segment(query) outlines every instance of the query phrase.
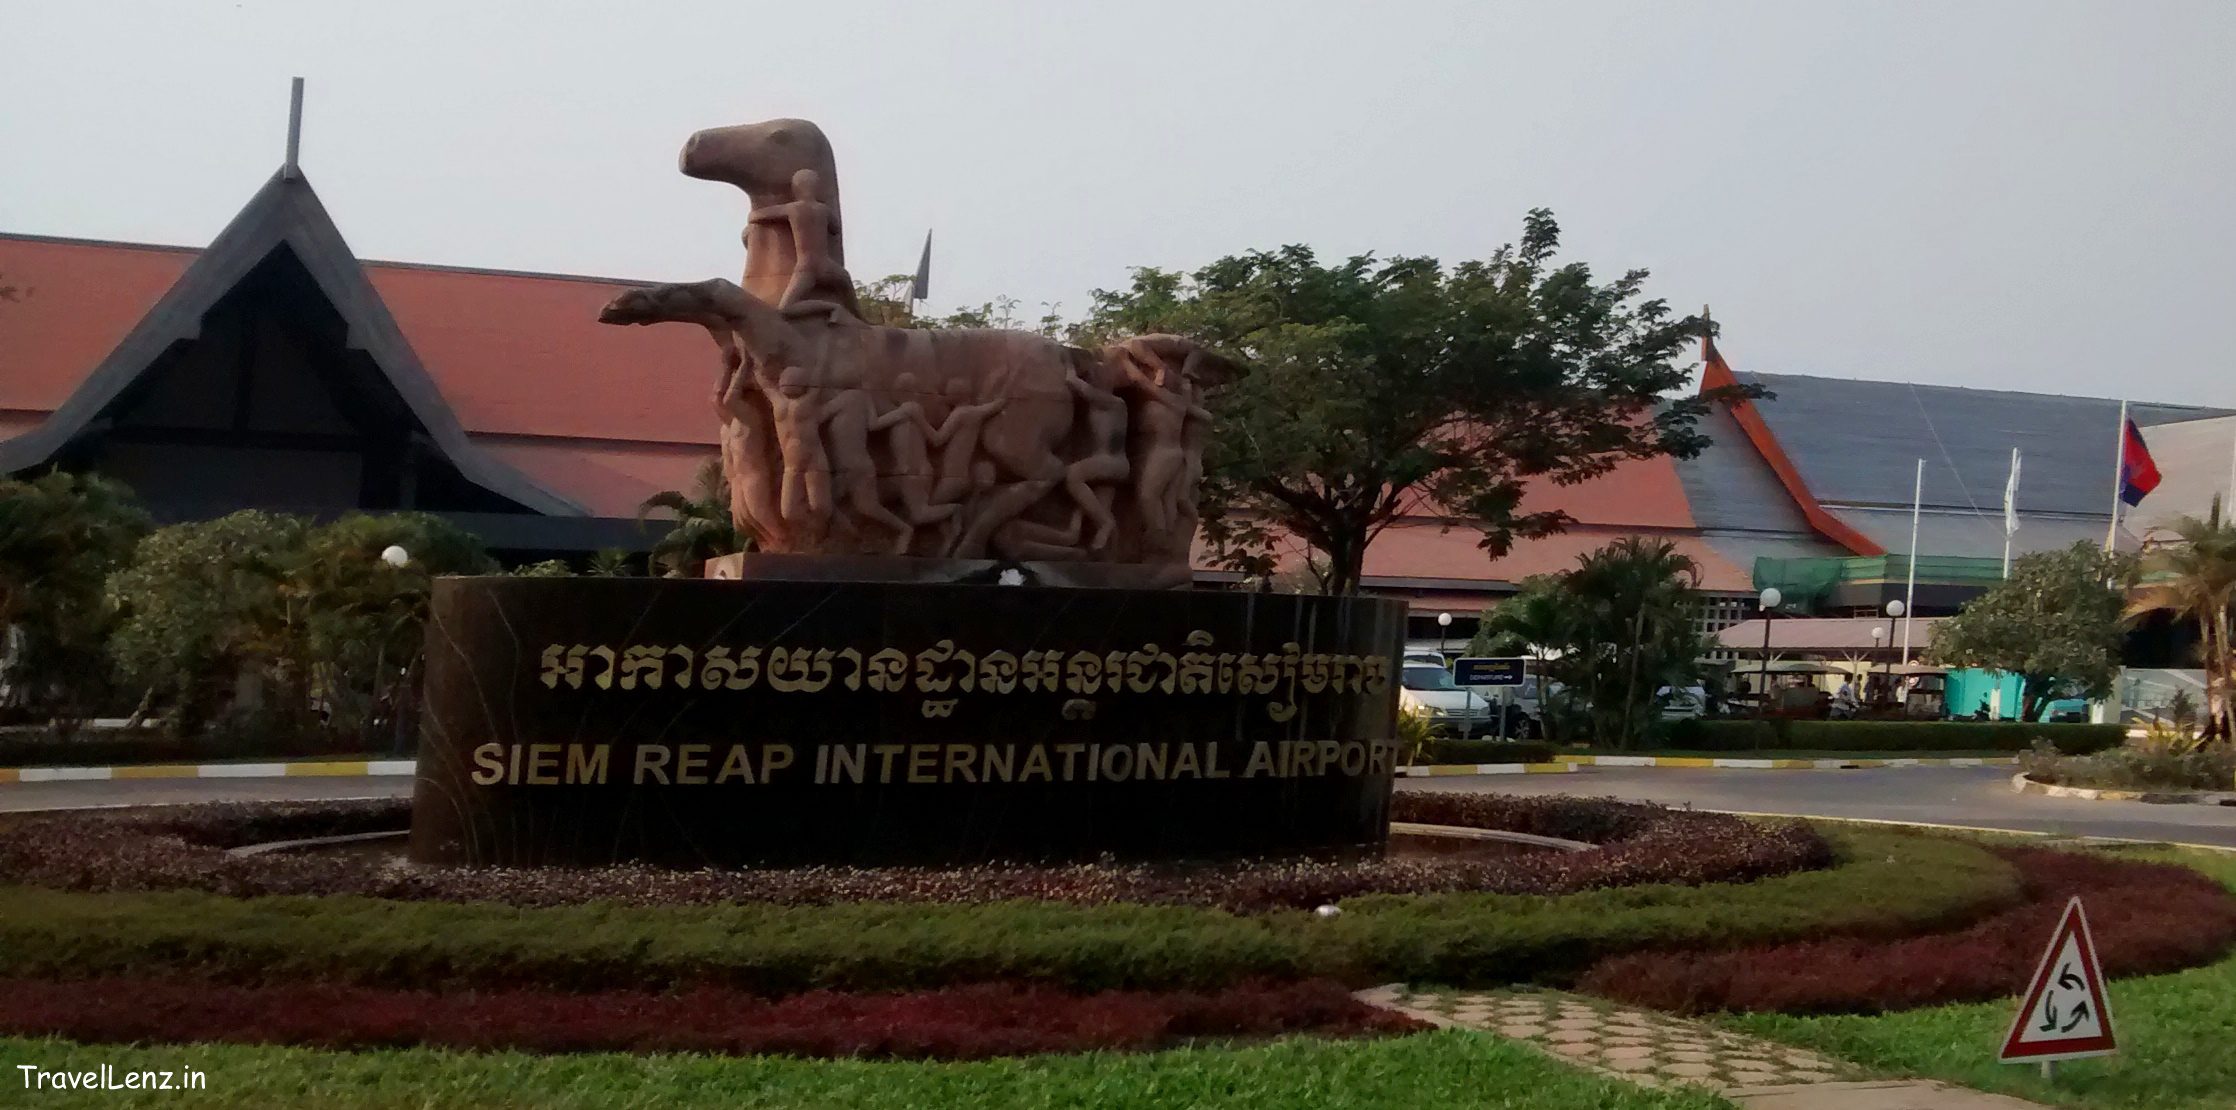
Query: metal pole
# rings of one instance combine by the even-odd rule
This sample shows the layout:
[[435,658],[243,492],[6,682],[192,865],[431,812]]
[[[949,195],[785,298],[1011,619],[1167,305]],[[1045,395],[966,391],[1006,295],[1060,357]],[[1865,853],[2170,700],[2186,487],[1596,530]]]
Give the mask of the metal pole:
[[[2015,499],[2007,506],[2005,528],[2006,535],[2003,549],[2002,570],[2002,577],[2008,580],[2010,572],[2012,541],[2013,533],[2010,526],[2009,518],[2015,511]],[[2012,469],[2015,474],[2018,465],[2019,449],[2015,447],[2012,450]]]
[[2119,412],[2119,420],[2115,438],[2114,464],[2112,475],[2111,519],[2108,528],[2104,550],[2108,552],[2115,550],[2120,513],[2124,463],[2124,450],[2128,417],[2128,402],[2123,399]]
[[283,177],[292,179],[300,175],[298,160],[305,80],[301,77],[293,77],[291,84],[290,107],[285,159],[283,165]]
[[1912,620],[1914,613],[1914,599],[1916,580],[1916,562],[1919,539],[1919,527],[1922,502],[1922,480],[1924,461],[1921,457],[1917,462],[1914,489],[1912,524],[1903,617],[1901,661],[1906,667],[1910,661]]
[[1769,690],[1767,672],[1770,651],[1771,629],[1771,610],[1765,606],[1763,610],[1763,642],[1758,683],[1758,717],[1766,714],[1769,701]]

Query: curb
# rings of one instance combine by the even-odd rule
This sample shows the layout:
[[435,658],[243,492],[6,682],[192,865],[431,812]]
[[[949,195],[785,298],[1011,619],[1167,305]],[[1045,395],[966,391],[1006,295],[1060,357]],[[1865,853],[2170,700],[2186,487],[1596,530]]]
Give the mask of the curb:
[[0,768],[0,783],[29,783],[63,781],[101,781],[143,779],[185,779],[404,776],[415,774],[416,761],[411,759],[394,760],[361,760],[71,767]]
[[2011,782],[2015,792],[2091,800],[2132,801],[2156,804],[2187,804],[2220,805],[2236,804],[2236,793],[2211,791],[2172,792],[2074,787],[2038,782],[2021,772],[2013,775]]
[[1923,766],[1969,767],[2015,765],[2017,757],[1915,757],[1847,759],[1833,758],[1745,758],[1601,755],[1559,756],[1561,761],[1584,766],[1641,767],[1692,769],[1831,770]]
[[1395,774],[1400,777],[1431,777],[1472,775],[1553,774],[1576,773],[1580,767],[1572,761],[1538,763],[1493,763],[1466,765],[1421,765],[1398,767]]
[[1799,759],[1593,755],[1558,756],[1553,762],[1526,764],[1423,765],[1398,768],[1399,777],[1457,776],[1461,775],[1575,772],[1593,766],[1636,768],[1788,770],[1839,770],[1896,767],[1973,767],[2015,765],[2018,757],[1984,757],[1839,759],[1835,758]]

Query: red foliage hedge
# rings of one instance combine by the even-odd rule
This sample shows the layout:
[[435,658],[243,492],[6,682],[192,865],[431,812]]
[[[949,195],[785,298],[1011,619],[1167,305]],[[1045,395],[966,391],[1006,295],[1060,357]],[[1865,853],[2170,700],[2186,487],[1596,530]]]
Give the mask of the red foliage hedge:
[[1326,980],[1236,986],[1210,993],[1118,991],[1087,995],[993,983],[906,994],[809,993],[773,1000],[711,986],[672,994],[626,991],[579,994],[540,990],[434,993],[320,984],[242,988],[193,980],[109,978],[77,981],[0,980],[0,1035],[63,1037],[93,1043],[233,1042],[357,1049],[422,1045],[474,1050],[682,1052],[961,1059],[1102,1049],[1148,1049],[1194,1038],[1254,1038],[1296,1033],[1357,1036],[1403,1033],[1426,1027],[1414,1020],[1358,1002],[1341,986]]
[[1696,884],[1751,880],[1831,864],[1833,855],[1823,840],[1801,823],[1761,824],[1729,816],[1606,800],[1398,791],[1392,810],[1398,820],[1531,832],[1601,845],[1584,853],[1536,850],[1465,857],[1247,860],[1178,864],[988,865],[964,868],[868,868],[820,867],[683,871],[631,866],[584,869],[482,869],[423,867],[363,854],[284,852],[234,857],[224,849],[253,843],[402,828],[408,821],[407,802],[227,803],[108,813],[32,815],[0,823],[0,881],[83,891],[199,890],[237,896],[343,894],[413,900],[494,901],[530,907],[604,900],[645,906],[753,902],[800,905],[855,901],[977,902],[1022,898],[1088,904],[1135,902],[1209,906],[1242,912],[1305,908],[1365,894],[1487,893],[1548,894],[1644,883]]
[[1593,966],[1578,983],[1579,989],[1621,1001],[1677,1012],[1770,1011],[1793,1013],[1872,1012],[2012,996],[2021,991],[2069,898],[2081,895],[2107,976],[2153,974],[2194,966],[2218,957],[2236,943],[2236,896],[2190,868],[2033,848],[2002,849],[2020,874],[2027,900],[1963,929],[1891,941],[1838,938],[1714,951],[1645,951],[1610,957]]

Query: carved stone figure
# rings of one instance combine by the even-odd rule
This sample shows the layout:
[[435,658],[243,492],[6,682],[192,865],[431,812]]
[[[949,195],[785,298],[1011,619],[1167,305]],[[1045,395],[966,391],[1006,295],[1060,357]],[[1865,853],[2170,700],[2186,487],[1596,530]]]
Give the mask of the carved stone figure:
[[763,551],[806,554],[874,554],[1024,561],[1083,561],[1164,566],[1185,582],[1208,419],[1202,391],[1230,377],[1234,367],[1181,336],[1148,334],[1092,352],[1027,333],[995,329],[921,330],[865,324],[846,269],[835,161],[820,129],[802,120],[775,120],[699,132],[686,143],[680,162],[686,175],[733,184],[750,195],[743,288],[724,279],[630,290],[609,303],[600,319],[615,324],[690,323],[710,331],[723,354],[717,401],[733,514]]

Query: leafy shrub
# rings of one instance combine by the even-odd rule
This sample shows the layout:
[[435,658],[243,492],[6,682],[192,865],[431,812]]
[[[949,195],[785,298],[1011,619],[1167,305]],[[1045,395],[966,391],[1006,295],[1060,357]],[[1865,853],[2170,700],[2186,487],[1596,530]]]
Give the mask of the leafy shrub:
[[[1970,921],[2016,902],[2020,888],[2009,864],[1976,845],[1877,830],[1835,832],[1841,865],[1738,884],[1630,886],[1545,897],[1464,893],[1349,898],[1333,920],[1289,910],[1247,916],[1188,906],[1007,901],[952,904],[900,901],[797,906],[744,903],[632,906],[605,900],[540,908],[351,897],[229,897],[197,891],[91,894],[24,887],[0,888],[0,978],[190,975],[243,985],[327,981],[413,988],[666,989],[717,985],[773,996],[812,990],[910,990],[993,980],[1060,986],[1068,990],[1204,989],[1256,979],[1335,978],[1353,985],[1398,980],[1454,983],[1562,982],[1606,956],[1648,947],[1687,948],[1837,935],[1900,936]],[[542,880],[559,897],[581,897],[569,883],[596,873],[558,871]],[[500,884],[508,872],[460,876]]]
[[1556,750],[1549,744],[1537,741],[1437,738],[1428,745],[1427,762],[1438,764],[1536,763],[1552,761]]
[[2069,724],[2052,725],[2011,722],[1941,721],[1817,721],[1782,719],[1694,719],[1670,723],[1668,746],[1684,750],[1717,751],[1777,751],[1932,752],[1987,750],[2022,752],[2039,739],[2066,753],[2085,753],[2119,745],[2125,738],[2124,726]]
[[1800,1013],[1869,1012],[2011,996],[2021,991],[2069,898],[2082,895],[2106,975],[2153,974],[2212,961],[2236,943],[2236,898],[2208,877],[2184,867],[2019,847],[2001,853],[2017,867],[2026,902],[1957,930],[1889,941],[1841,937],[1716,951],[1641,951],[1605,959],[1582,977],[1579,988],[1625,1002],[1681,1012],[1728,1010]]
[[284,758],[315,756],[365,755],[363,743],[356,736],[262,728],[214,728],[193,736],[178,736],[162,730],[77,730],[66,733],[46,728],[0,729],[0,767],[75,766],[192,763],[229,759]]
[[1528,832],[1605,845],[1591,852],[1530,851],[1465,857],[1247,860],[1174,865],[984,866],[948,869],[823,867],[679,871],[651,867],[478,869],[430,867],[394,868],[366,855],[290,852],[233,857],[224,850],[246,843],[402,828],[409,810],[406,801],[203,805],[140,812],[33,814],[0,827],[0,879],[78,890],[196,889],[236,895],[341,894],[428,901],[501,901],[530,907],[598,900],[641,905],[747,902],[802,905],[874,900],[957,903],[1025,899],[1084,904],[1131,902],[1213,906],[1246,913],[1306,907],[1372,893],[1486,892],[1544,894],[1640,883],[1704,883],[1746,880],[1828,865],[1832,852],[1820,837],[1800,823],[1760,824],[1724,815],[1610,801],[1403,791],[1393,795],[1398,820]]
[[71,981],[23,980],[0,982],[0,1035],[65,1037],[89,1043],[218,1042],[298,1045],[340,1049],[422,1045],[474,1050],[686,1052],[807,1056],[964,1059],[1041,1053],[1147,1049],[1195,1037],[1250,1038],[1302,1033],[1351,1036],[1400,1033],[1426,1028],[1423,1023],[1358,1001],[1336,982],[1246,983],[1207,992],[1105,992],[1088,995],[1010,984],[983,984],[906,994],[805,993],[774,1001],[731,989],[703,986],[675,993],[622,990],[578,994],[535,989],[442,993],[314,983],[245,988],[183,979],[109,979]]
[[2036,781],[2057,785],[2137,790],[2222,791],[2236,788],[2236,745],[2225,743],[2195,745],[2168,735],[2149,737],[2089,755],[2064,755],[2041,741],[2019,761],[2022,771]]
[[0,718],[77,720],[91,715],[117,695],[108,680],[107,641],[116,622],[102,595],[109,574],[127,562],[151,523],[123,485],[99,476],[54,472],[26,481],[0,476]]
[[1808,750],[1897,751],[1931,752],[1936,751],[1987,750],[2023,752],[2040,739],[2067,753],[2085,753],[2115,746],[2125,741],[2125,726],[2113,724],[2040,724],[2016,722],[1938,721],[1796,721],[1783,722],[1781,747]]

